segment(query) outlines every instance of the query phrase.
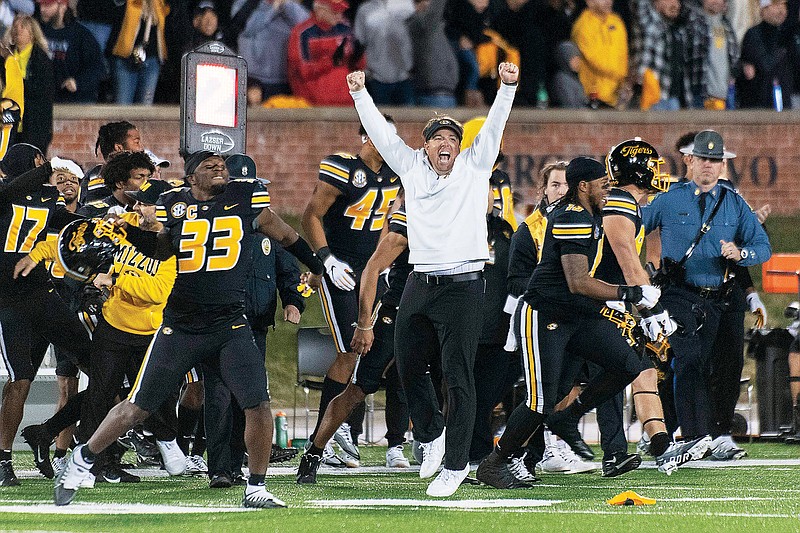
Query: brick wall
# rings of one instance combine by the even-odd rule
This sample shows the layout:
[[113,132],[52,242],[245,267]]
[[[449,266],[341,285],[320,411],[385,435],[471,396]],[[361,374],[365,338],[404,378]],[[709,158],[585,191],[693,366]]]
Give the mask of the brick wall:
[[[503,149],[507,156],[504,166],[525,206],[534,204],[537,192],[533,182],[544,162],[551,157],[569,158],[579,155],[601,156],[616,142],[639,135],[659,149],[674,173],[678,157],[671,148],[684,131],[715,128],[723,135],[728,149],[739,155],[731,164],[730,174],[747,200],[755,207],[770,202],[777,213],[800,213],[800,158],[796,146],[800,137],[800,113],[683,111],[675,113],[659,113],[568,111],[541,111],[515,108],[507,127]],[[327,154],[339,151],[356,152],[360,146],[357,117],[353,109],[259,110],[248,113],[248,153],[256,160],[260,175],[271,180],[270,190],[274,208],[281,213],[301,213],[314,187],[318,161]],[[168,177],[181,177],[182,162],[177,155],[179,142],[179,113],[176,107],[133,108],[96,106],[92,107],[56,107],[55,134],[50,154],[74,159],[88,169],[99,160],[93,154],[98,126],[112,120],[129,120],[139,127],[145,145],[159,155],[173,161]],[[399,134],[412,146],[421,146],[421,129],[431,112],[418,109],[389,109],[398,122]],[[474,114],[460,108],[453,113],[456,118],[467,121]]]

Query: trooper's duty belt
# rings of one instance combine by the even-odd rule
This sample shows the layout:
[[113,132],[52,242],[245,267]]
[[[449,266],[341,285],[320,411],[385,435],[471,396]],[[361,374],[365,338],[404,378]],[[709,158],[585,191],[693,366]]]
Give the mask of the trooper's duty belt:
[[717,298],[721,295],[722,291],[722,287],[702,287],[685,284],[681,286],[689,291],[699,295],[704,298]]
[[483,279],[483,271],[470,272],[450,275],[437,275],[414,271],[413,274],[416,278],[429,284],[438,285],[459,282],[463,282],[479,280]]

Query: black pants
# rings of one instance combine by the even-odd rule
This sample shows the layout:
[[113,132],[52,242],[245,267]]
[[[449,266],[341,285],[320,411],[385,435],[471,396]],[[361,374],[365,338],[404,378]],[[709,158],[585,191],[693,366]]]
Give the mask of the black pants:
[[[93,335],[90,356],[92,370],[81,410],[81,420],[76,437],[81,442],[86,442],[116,403],[116,398],[120,391],[126,377],[129,383],[134,383],[153,335],[137,335],[118,330],[100,318]],[[172,440],[176,434],[175,403],[165,402],[147,421],[147,428],[152,430],[158,440]]]
[[398,310],[395,338],[397,362],[408,400],[415,439],[421,442],[430,442],[439,436],[446,425],[428,369],[437,358],[441,361],[442,372],[448,393],[446,447],[444,467],[451,470],[461,470],[466,466],[475,417],[475,394],[473,368],[482,322],[482,310],[485,287],[484,279],[438,284],[428,283],[423,276],[414,273],[408,279]]
[[669,338],[673,350],[674,390],[676,414],[683,435],[689,437],[711,434],[716,436],[730,432],[730,425],[739,393],[739,384],[743,363],[744,310],[739,304],[730,304],[715,297],[707,298],[683,287],[670,286],[664,291],[661,301],[680,326],[678,331]]
[[474,365],[476,400],[476,412],[469,457],[470,462],[480,461],[488,455],[494,447],[491,426],[492,415],[494,408],[503,398],[520,376],[519,355],[515,352],[506,352],[501,344],[479,344]]

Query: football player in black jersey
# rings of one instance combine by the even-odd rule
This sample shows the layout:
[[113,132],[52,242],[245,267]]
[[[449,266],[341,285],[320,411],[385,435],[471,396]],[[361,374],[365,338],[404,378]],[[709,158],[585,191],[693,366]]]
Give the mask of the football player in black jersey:
[[[654,147],[640,138],[625,141],[612,148],[606,159],[607,168],[615,184],[603,209],[603,223],[605,235],[602,258],[595,273],[596,278],[610,283],[647,284],[650,278],[640,263],[640,255],[645,236],[640,206],[649,194],[667,191],[670,184],[669,175],[661,172],[662,160]],[[680,444],[672,443],[664,421],[664,413],[658,393],[656,370],[648,358],[644,358],[645,368],[632,383],[634,406],[644,432],[650,437],[649,453],[654,457],[660,470],[668,475],[687,460],[701,458],[709,446],[710,437],[702,437]],[[676,330],[676,324],[659,302],[652,310],[640,310],[641,326],[650,341],[660,344]],[[638,466],[640,460],[637,455],[627,453],[627,441],[616,444],[617,449],[604,449],[603,477],[613,477]],[[598,417],[616,420],[618,429],[622,432],[622,399],[616,397],[598,408]],[[628,312],[623,303],[618,302],[618,310],[623,313]]]
[[250,478],[241,505],[256,508],[283,507],[284,503],[266,490],[264,482],[270,454],[273,427],[263,354],[258,351],[244,312],[247,277],[252,267],[251,248],[255,230],[274,238],[318,275],[324,271],[323,265],[300,236],[270,209],[270,195],[257,180],[230,180],[224,160],[215,152],[201,151],[188,155],[185,165],[187,187],[166,192],[158,200],[156,216],[165,227],[157,234],[127,226],[128,239],[141,252],[157,259],[178,256],[178,276],[164,312],[164,319],[149,348],[130,396],[113,409],[85,445],[76,447],[56,481],[54,498],[57,506],[70,503],[99,453],[161,405],[182,382],[187,371],[203,362],[204,372],[216,372],[246,413],[245,441],[249,455]]
[[[297,474],[297,484],[315,483],[317,471],[322,461],[324,447],[340,425],[367,396],[377,391],[388,368],[396,376],[397,369],[394,365],[394,324],[399,303],[407,279],[413,268],[408,263],[408,244],[406,214],[403,206],[390,215],[388,232],[381,241],[362,272],[359,294],[358,325],[351,343],[352,350],[358,354],[354,377],[348,384],[345,390],[331,401],[318,427],[311,446],[301,458]],[[387,466],[410,466],[401,453],[405,430],[392,432],[392,424],[389,419],[393,416],[408,428],[408,412],[406,407],[404,416],[387,412],[387,437],[389,449],[387,453]],[[380,301],[374,306],[380,273],[392,266],[388,276],[389,288],[381,297]],[[401,395],[405,404],[405,395],[399,385],[399,379],[394,379],[392,389],[387,380],[387,408],[390,395]]]
[[111,208],[119,208],[119,212],[132,210],[135,200],[125,193],[137,191],[152,175],[155,168],[150,159],[144,152],[120,151],[110,156],[108,161],[103,167],[103,178],[106,188],[111,191],[110,195],[100,199],[87,202],[77,213],[88,218],[105,216]]
[[35,146],[22,145],[11,146],[3,162],[5,176],[0,182],[0,243],[3,251],[0,255],[0,342],[3,360],[10,379],[4,385],[0,413],[0,486],[12,486],[19,485],[11,460],[11,447],[23,415],[24,406],[31,384],[44,357],[48,344],[53,344],[82,358],[89,358],[89,336],[77,317],[57,294],[43,265],[32,270],[27,277],[15,278],[14,265],[50,233],[54,239],[56,232],[75,216],[64,209],[64,201],[56,187],[48,183],[53,169]]
[[[640,373],[642,364],[637,354],[613,324],[602,315],[604,300],[625,300],[650,309],[657,301],[661,291],[649,285],[633,286],[607,284],[592,277],[600,259],[603,237],[602,210],[611,185],[605,167],[596,160],[580,157],[572,160],[567,167],[566,176],[569,190],[549,219],[540,261],[533,274],[518,310],[517,328],[528,390],[526,401],[515,409],[508,420],[506,429],[495,449],[480,465],[476,474],[479,480],[497,488],[515,488],[529,486],[525,481],[534,479],[523,462],[522,447],[545,418],[552,432],[569,442],[571,423],[593,408],[619,392]],[[582,357],[600,365],[603,370],[566,410],[552,413],[566,355],[570,357]]]
[[[322,160],[319,167],[319,179],[303,216],[302,224],[311,245],[325,264],[326,274],[320,281],[320,295],[324,315],[336,345],[337,357],[325,376],[316,428],[308,440],[315,440],[316,433],[329,402],[344,390],[355,366],[356,355],[350,348],[358,312],[358,291],[360,274],[377,245],[386,218],[400,189],[400,180],[383,160],[362,126],[360,130],[362,146],[358,156],[341,153],[331,155]],[[344,461],[350,466],[358,466],[357,433],[344,425],[334,436],[342,449]],[[329,448],[326,456],[335,461]],[[391,116],[386,119],[393,124]]]

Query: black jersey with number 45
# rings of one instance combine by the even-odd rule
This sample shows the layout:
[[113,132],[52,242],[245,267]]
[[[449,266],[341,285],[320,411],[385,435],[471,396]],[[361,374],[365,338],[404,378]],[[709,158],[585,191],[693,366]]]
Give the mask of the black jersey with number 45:
[[176,324],[196,330],[213,329],[243,315],[248,272],[252,269],[252,257],[253,221],[263,209],[270,206],[270,195],[261,183],[255,180],[231,180],[223,192],[209,201],[202,202],[195,199],[188,188],[175,189],[162,194],[158,201],[156,215],[168,231],[177,259],[177,278],[165,310],[165,324]]
[[18,261],[29,253],[37,243],[44,240],[47,236],[50,219],[58,207],[63,208],[65,203],[55,186],[43,185],[34,192],[20,195],[7,204],[0,206],[0,244],[3,250],[0,259],[0,299],[7,297],[11,298],[30,287],[39,286],[48,281],[48,274],[43,264],[38,265],[25,279],[21,277],[16,280],[12,279],[14,267]]
[[548,222],[542,247],[541,258],[537,266],[534,270],[523,298],[534,308],[556,318],[568,320],[579,314],[592,314],[601,308],[603,303],[581,295],[571,293],[567,283],[562,263],[562,256],[575,254],[587,256],[589,275],[593,276],[602,258],[602,249],[604,238],[602,226],[602,214],[598,213],[593,216],[580,205],[567,203],[556,208],[548,217]]
[[356,271],[361,271],[376,248],[387,215],[400,189],[400,180],[385,162],[377,173],[373,172],[360,157],[344,153],[340,153],[326,157],[321,161],[319,169],[319,179],[337,188],[342,193],[323,217],[323,225],[329,248],[334,255],[347,263]]

